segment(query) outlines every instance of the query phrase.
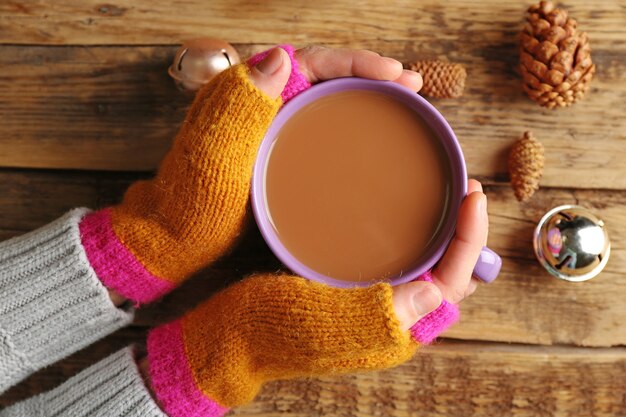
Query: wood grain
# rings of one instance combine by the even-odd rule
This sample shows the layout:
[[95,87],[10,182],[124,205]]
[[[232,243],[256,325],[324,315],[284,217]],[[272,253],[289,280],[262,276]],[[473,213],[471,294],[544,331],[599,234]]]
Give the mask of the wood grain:
[[[5,46],[0,48],[0,116],[3,122],[0,128],[0,166],[21,167],[148,171],[154,169],[165,153],[183,118],[187,106],[193,97],[179,92],[167,74],[167,68],[175,53],[175,47],[104,48],[25,47]],[[242,53],[253,51],[251,47],[241,47]]]
[[626,351],[622,349],[533,348],[492,344],[471,344],[445,343],[425,350],[412,361],[395,369],[376,373],[298,382],[279,382],[268,384],[254,403],[236,411],[233,415],[275,417],[287,414],[294,417],[317,416],[389,416],[406,417],[429,416],[445,417],[454,416],[520,416],[537,417],[578,415],[583,416],[624,416],[626,412],[626,389],[623,384],[626,367]]
[[[488,196],[491,227],[489,245],[504,257],[503,273],[494,284],[482,286],[477,293],[462,304],[462,322],[447,333],[448,338],[544,344],[566,344],[590,346],[626,345],[626,275],[626,252],[622,243],[626,238],[626,191],[606,191],[543,189],[526,205],[519,205],[507,186],[490,186],[485,189]],[[146,176],[134,173],[118,174],[63,172],[0,171],[0,234],[10,235],[12,230],[31,230],[50,221],[75,206],[99,207],[119,201],[124,189],[133,179]],[[593,209],[607,223],[613,243],[611,258],[605,270],[599,277],[584,283],[570,283],[554,279],[544,272],[533,257],[531,239],[534,226],[543,213],[554,206],[567,203],[578,203]],[[155,305],[143,309],[138,313],[137,324],[154,325],[177,316],[209,296],[218,289],[252,272],[277,270],[281,265],[267,248],[255,227],[251,226],[237,250]]]
[[[455,130],[463,146],[470,174],[486,182],[491,223],[489,245],[504,257],[503,273],[493,285],[485,286],[462,304],[462,323],[446,332],[447,339],[397,369],[376,373],[268,384],[253,404],[235,411],[232,415],[268,417],[341,416],[455,417],[460,416],[565,416],[626,417],[626,248],[626,118],[622,117],[626,93],[626,0],[568,1],[565,6],[589,35],[598,72],[587,97],[570,109],[552,112],[539,108],[522,94],[517,69],[517,34],[523,22],[523,12],[532,1],[400,0],[377,2],[279,0],[254,2],[220,0],[173,2],[149,1],[9,0],[0,4],[0,241],[42,226],[75,206],[100,207],[118,202],[130,182],[150,175],[167,150],[192,98],[177,91],[165,72],[179,43],[201,35],[226,39],[235,45],[243,57],[281,42],[371,49],[406,63],[423,58],[447,59],[464,64],[469,72],[466,91],[462,99],[433,101]],[[147,328],[172,319],[229,284],[254,271],[276,271],[280,266],[252,224],[236,250],[159,302],[139,311],[134,324],[36,374],[0,397],[0,408],[53,387],[124,345],[143,341]],[[532,257],[531,238],[534,225],[546,210],[564,203],[579,203],[592,209],[606,221],[612,241],[612,254],[604,273],[587,283],[564,283],[547,275]],[[532,130],[547,148],[546,167],[541,189],[528,204],[517,204],[507,184],[506,157],[509,146],[526,130]]]
[[[230,413],[235,416],[292,417],[333,416],[357,417],[378,416],[410,417],[489,416],[535,417],[544,416],[569,416],[622,417],[626,415],[626,388],[622,382],[626,371],[626,348],[600,349],[557,347],[535,347],[489,343],[462,343],[445,341],[437,345],[424,348],[414,359],[396,369],[346,376],[273,382],[266,385],[254,402]],[[0,397],[0,408],[56,386],[67,378],[129,343],[142,343],[145,337],[145,328],[131,327],[120,331],[61,362],[41,371]]]
[[[526,0],[508,1],[489,0],[478,2],[464,0],[440,1],[397,0],[356,5],[352,2],[343,0],[320,0],[314,3],[305,0],[260,2],[234,2],[226,0],[171,2],[155,2],[148,0],[103,2],[91,0],[66,0],[62,2],[50,2],[43,0],[16,1],[10,0],[0,4],[0,43],[61,45],[82,44],[96,45],[163,44],[175,44],[183,39],[199,36],[216,36],[237,43],[270,43],[289,41],[300,43],[321,43],[347,45],[352,43],[380,39],[396,41],[431,41],[435,37],[450,42],[455,41],[459,33],[464,33],[468,45],[486,37],[496,37],[501,26],[514,31],[520,23],[524,12],[531,2]],[[626,31],[623,22],[624,1],[598,1],[570,0],[566,5],[572,16],[578,19],[589,33],[602,33],[607,41],[623,41]],[[454,49],[449,42],[448,49]]]
[[[4,116],[0,131],[0,166],[39,168],[124,170],[154,170],[169,147],[191,98],[177,91],[165,71],[175,51],[175,47],[38,47],[0,46],[0,113]],[[616,51],[595,55],[599,70],[591,94],[574,108],[553,112],[541,109],[519,92],[519,81],[511,69],[516,62],[515,47],[510,39],[503,46],[482,44],[482,49],[475,46],[464,54],[454,53],[451,58],[465,63],[471,73],[466,93],[462,99],[433,101],[454,128],[463,146],[470,174],[492,180],[507,178],[506,155],[511,144],[528,128],[546,145],[546,167],[542,185],[569,187],[626,188],[626,165],[622,162],[626,147],[626,120],[622,116],[622,103],[626,101],[626,60],[615,57]],[[425,56],[437,57],[443,45],[432,42],[427,46],[378,42],[366,46],[406,62]],[[268,45],[238,46],[244,56]]]

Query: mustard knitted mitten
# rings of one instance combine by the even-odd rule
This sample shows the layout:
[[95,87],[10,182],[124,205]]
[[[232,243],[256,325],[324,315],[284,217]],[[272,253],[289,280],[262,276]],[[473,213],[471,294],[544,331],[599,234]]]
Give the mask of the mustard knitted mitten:
[[409,330],[402,331],[392,305],[392,289],[388,284],[380,283],[367,288],[338,289],[293,276],[258,275],[240,282],[219,293],[181,319],[153,330],[148,337],[148,356],[151,385],[160,405],[170,417],[220,417],[230,408],[251,402],[264,382],[280,379],[337,374],[392,367],[409,359],[418,347]]
[[245,216],[253,167],[259,144],[282,103],[311,86],[299,69],[292,45],[280,45],[290,57],[292,71],[280,99],[271,99],[253,85],[249,78],[249,66],[259,63],[270,51],[253,56],[248,63],[234,66],[220,74],[198,92],[169,152],[161,164],[155,179],[134,183],[128,190],[121,204],[86,215],[80,223],[81,240],[90,264],[104,285],[138,304],[147,303],[167,293],[193,273],[209,264],[230,249],[241,231]]
[[81,239],[90,263],[104,285],[138,304],[150,302],[168,292],[193,273],[218,258],[231,247],[240,233],[244,222],[253,166],[260,141],[282,103],[281,99],[270,99],[250,82],[248,66],[242,64],[226,70],[199,91],[186,117],[170,151],[161,164],[155,178],[134,183],[127,191],[120,205],[87,214],[80,223]]

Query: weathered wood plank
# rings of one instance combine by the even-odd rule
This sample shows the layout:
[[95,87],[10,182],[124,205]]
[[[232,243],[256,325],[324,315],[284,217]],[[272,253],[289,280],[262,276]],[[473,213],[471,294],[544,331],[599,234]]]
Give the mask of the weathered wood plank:
[[[604,191],[543,189],[526,205],[518,204],[509,188],[504,186],[489,186],[486,190],[489,197],[489,209],[491,221],[490,246],[504,256],[503,274],[494,284],[481,287],[477,293],[462,304],[463,316],[461,325],[453,327],[446,335],[454,338],[542,344],[568,344],[592,346],[626,345],[626,262],[626,253],[622,242],[626,241],[626,191]],[[16,231],[27,231],[42,225],[75,206],[97,207],[119,201],[125,187],[139,174],[112,174],[76,172],[0,171],[0,235],[8,236]],[[613,244],[611,258],[605,271],[599,277],[584,283],[570,283],[556,280],[545,273],[533,258],[531,240],[534,225],[544,212],[556,205],[575,202],[592,208],[608,225]],[[159,303],[141,310],[136,321],[144,325],[153,325],[176,316],[209,296],[217,289],[252,272],[277,270],[280,266],[264,243],[255,227],[250,227],[239,248]]]
[[360,417],[377,415],[405,417],[428,416],[556,416],[571,415],[624,416],[626,411],[626,390],[621,383],[626,371],[626,360],[623,349],[605,349],[539,348],[483,344],[467,344],[447,343],[426,349],[412,361],[395,369],[376,373],[298,382],[280,382],[269,384],[253,404],[236,411],[233,415],[250,416],[319,416],[336,415]]
[[[13,167],[142,171],[154,169],[168,148],[191,98],[177,91],[165,72],[176,47],[38,47],[0,46],[0,154],[0,166]],[[626,189],[626,165],[622,162],[626,151],[626,121],[621,112],[626,98],[626,52],[622,49],[596,49],[594,55],[599,70],[589,97],[572,108],[553,112],[541,109],[521,94],[519,82],[512,69],[516,60],[513,34],[501,28],[511,39],[475,39],[474,44],[460,45],[453,50],[448,41],[438,38],[426,43],[412,42],[396,43],[379,40],[353,45],[371,48],[406,62],[422,57],[448,56],[467,65],[469,72],[467,92],[463,99],[433,101],[454,128],[463,146],[470,174],[492,179],[507,179],[506,156],[508,148],[524,130],[531,129],[546,146],[547,158],[543,185],[563,187]],[[244,56],[268,45],[238,45]]]
[[[166,72],[176,47],[107,48],[23,47],[0,47],[0,115],[3,121],[0,131],[0,166],[20,167],[123,170],[140,171],[153,170],[166,152],[192,98],[178,92]],[[242,52],[250,51],[250,47],[242,47]]]
[[[444,3],[437,1],[398,0],[381,2],[372,1],[357,4],[347,0],[325,1],[312,3],[305,0],[270,2],[243,2],[233,3],[227,0],[171,2],[132,1],[124,0],[107,3],[96,1],[67,0],[62,2],[49,2],[41,0],[7,1],[0,4],[0,43],[21,44],[102,44],[110,45],[143,44],[172,44],[186,38],[198,36],[217,36],[238,43],[272,43],[282,41],[292,41],[302,43],[329,43],[344,44],[379,39],[398,41],[432,41],[434,37],[453,43],[461,33],[469,41],[492,35],[501,27],[497,21],[515,31],[531,1],[523,0],[503,2],[496,0],[480,1],[453,0]],[[607,41],[623,40],[626,29],[624,25],[624,1],[598,1],[570,0],[565,5],[590,33],[602,33]]]
[[[587,190],[542,189],[528,204],[522,205],[515,202],[512,191],[507,188],[488,187],[490,222],[489,246],[504,256],[503,273],[493,285],[481,287],[475,296],[471,297],[462,304],[464,315],[460,326],[455,326],[447,335],[472,340],[483,331],[489,334],[486,338],[494,340],[546,344],[574,344],[594,346],[626,345],[626,329],[619,323],[626,319],[626,274],[626,258],[623,244],[626,233],[626,194]],[[572,283],[555,279],[545,272],[535,260],[532,250],[532,234],[536,223],[547,210],[560,204],[580,204],[591,209],[605,220],[610,234],[612,245],[611,257],[604,271],[597,277],[584,283]],[[616,323],[619,329],[614,331],[609,329]],[[614,290],[615,300],[607,295]]]
[[[587,346],[603,346],[626,345],[626,261],[626,255],[622,243],[626,235],[626,214],[623,209],[626,202],[626,192],[571,191],[550,189],[540,191],[530,205],[519,206],[509,188],[497,186],[487,188],[491,222],[490,247],[502,254],[504,260],[503,271],[495,284],[481,286],[477,293],[461,304],[462,319],[460,324],[451,328],[444,336],[462,339],[544,344],[569,344]],[[592,280],[582,283],[571,283],[555,279],[545,272],[535,260],[532,250],[532,233],[536,223],[545,211],[557,205],[576,202],[594,209],[605,221],[610,231],[613,244],[611,258],[604,272]],[[139,312],[138,319],[139,323],[152,324],[181,313],[191,305],[201,301],[221,286],[223,279],[227,283],[255,270],[273,270],[280,266],[268,251],[255,228],[251,228],[243,246],[209,270],[164,299],[160,304]],[[240,270],[234,275],[230,272],[232,267]]]
[[10,171],[0,171],[0,229],[7,234],[29,231],[41,226],[66,212],[71,208],[85,206],[93,208],[97,208],[116,203],[120,200],[124,191],[133,180],[146,177],[141,174],[126,174],[78,172],[43,171],[30,171],[12,170]]
[[[425,348],[410,362],[391,370],[338,377],[275,382],[267,384],[253,403],[234,411],[232,415],[243,416],[286,417],[335,416],[359,417],[370,416],[424,417],[463,416],[514,416],[525,417],[574,415],[578,416],[617,417],[626,415],[626,390],[623,380],[626,370],[626,348],[600,349],[556,347],[540,347],[477,343],[446,342]],[[135,327],[123,330],[55,365],[36,374],[0,398],[0,406],[8,405],[32,395],[52,388],[91,364],[129,343],[140,342],[144,339],[145,329]]]

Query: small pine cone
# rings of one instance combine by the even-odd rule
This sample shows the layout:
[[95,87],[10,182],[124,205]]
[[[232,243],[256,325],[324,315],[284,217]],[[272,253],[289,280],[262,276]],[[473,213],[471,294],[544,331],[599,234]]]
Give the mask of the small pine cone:
[[551,1],[542,1],[528,9],[525,25],[521,33],[520,66],[524,90],[531,99],[548,108],[567,107],[583,97],[588,90],[595,71],[595,66],[591,59],[589,42],[586,33],[577,32],[577,21],[569,17],[565,10],[556,8]]
[[449,62],[433,60],[427,60],[423,61],[418,61],[409,65],[409,69],[421,73],[423,80],[423,86],[420,92],[423,95],[436,98],[457,98],[462,96],[465,84],[466,75],[466,71],[463,65]]
[[534,193],[539,187],[539,182],[543,174],[544,162],[544,148],[542,144],[534,138],[531,132],[525,132],[522,138],[515,143],[509,155],[508,163],[511,181],[512,186],[517,199],[523,202],[531,198]]

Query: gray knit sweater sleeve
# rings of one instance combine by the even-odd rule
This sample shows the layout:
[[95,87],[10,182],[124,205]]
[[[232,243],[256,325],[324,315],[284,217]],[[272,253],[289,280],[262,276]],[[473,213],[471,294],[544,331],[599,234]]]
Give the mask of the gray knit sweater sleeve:
[[132,321],[132,313],[116,308],[110,300],[106,289],[101,283],[88,261],[81,243],[78,224],[88,210],[76,209],[50,224],[23,236],[0,243],[0,393],[37,370],[61,359],[103,337]]
[[159,408],[151,397],[137,369],[131,348],[126,348],[108,357],[73,377],[57,388],[19,403],[0,412],[0,417],[155,417],[167,417]]

